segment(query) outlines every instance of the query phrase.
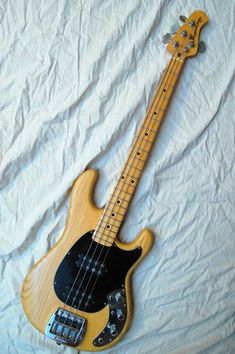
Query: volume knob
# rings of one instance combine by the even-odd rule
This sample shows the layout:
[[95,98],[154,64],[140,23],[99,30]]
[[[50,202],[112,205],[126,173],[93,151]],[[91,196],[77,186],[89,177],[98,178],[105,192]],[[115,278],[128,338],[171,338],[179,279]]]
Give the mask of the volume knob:
[[118,332],[115,325],[116,324],[112,324],[110,327],[110,332],[113,337],[116,336],[117,336]]
[[117,317],[119,321],[123,321],[125,318],[125,316],[121,309],[118,309],[117,312]]
[[124,300],[124,299],[120,292],[118,292],[117,294],[116,292],[115,298],[118,303],[122,303]]

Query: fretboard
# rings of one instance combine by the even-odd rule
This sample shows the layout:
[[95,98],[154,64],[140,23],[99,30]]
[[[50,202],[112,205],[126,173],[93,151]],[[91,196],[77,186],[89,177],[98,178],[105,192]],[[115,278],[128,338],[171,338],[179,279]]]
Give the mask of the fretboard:
[[158,132],[171,96],[182,68],[184,61],[176,57],[172,57],[166,69],[158,86],[156,94],[152,102],[137,136],[131,148],[123,169],[117,181],[109,199],[104,209],[103,214],[93,235],[93,239],[97,242],[106,246],[111,247],[118,233],[135,190]]

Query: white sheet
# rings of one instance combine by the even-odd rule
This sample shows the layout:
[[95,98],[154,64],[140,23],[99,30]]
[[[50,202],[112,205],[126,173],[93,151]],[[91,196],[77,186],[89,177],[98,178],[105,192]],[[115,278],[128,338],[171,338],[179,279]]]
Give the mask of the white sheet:
[[134,314],[130,330],[119,344],[106,352],[131,354],[156,353],[235,353],[235,309],[234,205],[235,171],[234,144],[235,120],[234,87],[235,57],[234,27],[235,1],[206,0],[145,1],[77,1],[73,0],[49,1],[1,1],[0,5],[1,74],[1,107],[0,111],[2,156],[1,173],[1,227],[0,354],[43,353],[74,353],[73,349],[57,346],[53,341],[46,339],[29,324],[21,308],[20,293],[23,280],[28,270],[59,239],[64,227],[72,184],[81,171],[88,167],[98,167],[102,172],[95,193],[95,200],[98,206],[104,205],[124,161],[127,151],[144,116],[158,81],[170,57],[161,41],[162,37],[181,14],[188,16],[197,8],[207,12],[210,22],[203,30],[201,37],[207,44],[207,51],[186,63],[160,133],[137,191],[121,234],[122,240],[131,241],[142,227],[148,226],[156,233],[156,241],[152,251],[136,271],[133,278]]

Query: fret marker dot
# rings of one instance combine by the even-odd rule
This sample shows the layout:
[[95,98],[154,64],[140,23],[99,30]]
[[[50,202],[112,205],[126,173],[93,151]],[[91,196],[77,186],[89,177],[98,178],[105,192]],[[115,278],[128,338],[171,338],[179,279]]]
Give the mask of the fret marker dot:
[[145,133],[145,136],[148,136],[148,133]]
[[158,113],[154,112],[154,116],[155,115]]
[[134,183],[134,180],[131,180],[131,183]]
[[122,180],[123,179],[126,177],[122,176]]
[[120,200],[118,200],[117,203],[120,204]]
[[110,228],[110,225],[107,225],[107,228]]
[[138,152],[137,155],[140,155],[140,152]]
[[113,212],[112,214],[113,218],[115,215]]
[[163,92],[166,92],[166,89],[164,89]]

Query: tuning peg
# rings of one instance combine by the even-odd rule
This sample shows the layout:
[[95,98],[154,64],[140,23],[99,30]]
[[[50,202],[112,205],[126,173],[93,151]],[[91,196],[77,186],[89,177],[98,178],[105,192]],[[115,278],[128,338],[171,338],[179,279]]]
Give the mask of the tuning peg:
[[171,38],[171,34],[169,33],[167,33],[163,36],[162,41],[165,45],[166,44],[170,41]]
[[178,31],[179,27],[180,27],[178,21],[177,23],[173,24],[171,28],[171,33],[174,34]]
[[198,47],[198,49],[200,53],[204,53],[206,49],[206,45],[205,42],[201,41],[200,40]]
[[180,21],[185,22],[187,21],[187,17],[183,15],[180,15],[179,17]]

